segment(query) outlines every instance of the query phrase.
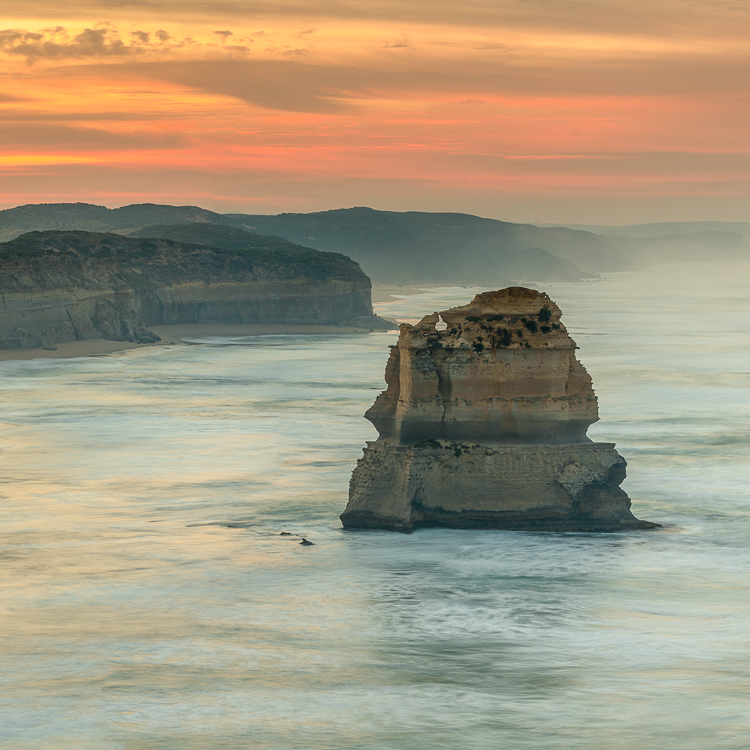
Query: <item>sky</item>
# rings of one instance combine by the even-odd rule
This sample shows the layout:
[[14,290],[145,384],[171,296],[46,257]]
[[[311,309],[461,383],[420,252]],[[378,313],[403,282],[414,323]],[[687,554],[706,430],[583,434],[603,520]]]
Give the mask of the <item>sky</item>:
[[271,213],[363,206],[392,210],[459,211],[512,221],[611,224],[681,220],[750,220],[750,4],[741,0],[333,0],[274,2],[133,0],[5,1],[0,37],[0,209],[27,203],[84,201],[112,207],[142,202],[198,205],[222,212]]

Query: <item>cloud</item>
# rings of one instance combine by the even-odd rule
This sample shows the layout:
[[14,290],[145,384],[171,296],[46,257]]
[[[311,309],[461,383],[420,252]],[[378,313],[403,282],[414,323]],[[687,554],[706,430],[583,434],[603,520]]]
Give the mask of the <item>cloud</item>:
[[[181,62],[170,62],[119,66],[126,75],[134,72],[159,80],[236,98],[261,107],[295,112],[344,113],[352,112],[356,109],[345,92],[354,74],[333,66],[306,65],[293,60],[286,61],[264,60],[234,60],[227,59]],[[293,56],[299,51],[291,50]]]
[[[739,96],[746,100],[745,81],[750,73],[750,58],[716,58],[697,55],[679,59],[621,59],[601,60],[595,66],[585,59],[517,57],[484,59],[480,57],[461,60],[417,57],[397,66],[387,66],[387,62],[365,66],[306,63],[299,59],[269,60],[240,58],[234,59],[147,62],[133,61],[106,65],[106,75],[121,78],[136,77],[171,83],[238,99],[260,107],[285,111],[338,114],[359,113],[365,101],[397,100],[413,96],[423,98],[451,96],[466,103],[496,97],[545,97],[561,102],[566,97],[668,96]],[[100,74],[103,66],[77,66],[49,73],[53,75]]]
[[[245,44],[228,45],[226,40],[234,34],[228,30],[218,30],[213,33],[222,40],[196,40],[189,36],[176,38],[162,28],[150,33],[139,29],[125,33],[124,38],[115,25],[102,23],[97,28],[87,28],[75,35],[70,34],[66,28],[60,26],[43,30],[39,32],[22,29],[0,29],[0,54],[26,58],[27,63],[32,64],[38,61],[47,60],[120,58],[147,55],[163,57],[167,54],[182,51],[190,56],[214,57],[220,49],[223,53],[247,53],[251,49]],[[255,39],[242,37],[238,41],[252,44]],[[256,32],[253,37],[263,32]]]
[[8,151],[16,148],[37,149],[43,152],[63,148],[68,149],[105,150],[128,148],[174,148],[182,145],[184,139],[181,134],[173,132],[168,133],[142,130],[134,132],[120,132],[88,127],[80,127],[58,124],[19,122],[1,122],[0,127],[0,140]]
[[[131,110],[130,111],[120,110],[99,111],[95,109],[84,110],[52,110],[46,111],[35,109],[16,108],[2,111],[1,119],[3,123],[18,122],[123,122],[133,121],[137,122],[159,120],[164,120],[164,113],[157,111]],[[8,101],[30,101],[19,97],[6,99]],[[0,101],[4,101],[1,94]],[[146,93],[152,94],[154,92],[150,91]]]
[[[455,196],[471,184],[472,201],[491,190],[508,189],[508,195],[583,192],[695,191],[748,190],[750,162],[744,155],[750,98],[745,91],[750,69],[750,5],[739,0],[488,0],[315,0],[283,0],[248,4],[247,0],[70,0],[58,8],[47,0],[27,0],[4,7],[3,17],[36,18],[35,26],[19,19],[0,32],[1,142],[11,144],[15,155],[89,156],[109,164],[77,181],[83,191],[108,178],[111,161],[124,167],[110,183],[120,191],[124,180],[176,191],[200,189],[212,178],[223,191],[229,179],[245,180],[235,193],[280,189],[321,178],[319,194],[347,200],[359,191],[353,175],[370,185],[357,201],[373,200],[372,182],[383,177],[382,200],[420,201],[415,182],[445,185],[445,207],[456,208]],[[105,19],[107,24],[88,20],[88,29],[70,19]],[[279,183],[255,184],[260,173]],[[76,180],[61,180],[63,190],[75,189]],[[38,62],[32,70],[19,71],[25,61]]]
[[684,36],[686,32],[699,34],[724,32],[735,34],[746,32],[750,21],[749,5],[741,0],[637,0],[467,0],[458,4],[453,0],[329,0],[275,0],[271,2],[248,3],[244,0],[217,0],[187,3],[182,0],[69,0],[63,9],[46,0],[26,0],[22,3],[4,3],[3,18],[33,18],[58,20],[63,12],[66,18],[116,17],[143,24],[145,18],[161,19],[168,18],[180,23],[235,25],[238,29],[246,23],[249,13],[255,19],[277,19],[298,23],[299,18],[319,28],[329,20],[383,24],[396,23],[418,24],[425,27],[442,25],[459,28],[551,30],[579,35],[603,33],[619,36],[634,34],[648,36]]
[[[0,30],[0,49],[7,54],[22,56],[31,62],[41,59],[76,58],[117,56],[124,56],[142,51],[141,44],[144,40],[140,37],[145,32],[134,32],[135,40],[129,44],[124,43],[116,34],[105,28],[92,29],[88,28],[70,40],[63,28],[59,27],[46,34],[10,29]],[[149,40],[147,35],[145,41]]]
[[388,42],[382,46],[384,48],[404,48],[413,47],[412,42],[405,36],[407,35],[402,35],[401,39],[396,41]]

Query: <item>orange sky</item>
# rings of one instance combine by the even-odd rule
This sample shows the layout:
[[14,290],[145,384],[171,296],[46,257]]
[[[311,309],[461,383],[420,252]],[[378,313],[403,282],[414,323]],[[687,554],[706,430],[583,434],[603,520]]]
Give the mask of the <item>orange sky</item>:
[[68,2],[61,14],[52,3],[30,0],[2,13],[0,80],[0,205],[81,200],[112,206],[145,201],[199,205],[217,210],[254,212],[307,211],[355,205],[398,210],[457,210],[514,221],[611,223],[695,219],[750,220],[750,157],[749,120],[750,4],[719,0],[467,0],[272,2],[255,6],[240,2],[178,3],[171,0]]

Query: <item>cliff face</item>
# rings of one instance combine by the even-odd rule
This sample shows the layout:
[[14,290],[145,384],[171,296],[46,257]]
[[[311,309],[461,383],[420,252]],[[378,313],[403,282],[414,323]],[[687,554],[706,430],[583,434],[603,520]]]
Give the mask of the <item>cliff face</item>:
[[343,256],[309,250],[289,244],[291,248],[255,249],[251,251],[226,251],[166,240],[135,240],[117,235],[83,232],[33,232],[0,246],[0,348],[13,349],[47,346],[63,342],[93,338],[149,342],[157,339],[146,326],[182,323],[277,323],[342,325],[346,324],[377,328],[381,321],[372,315],[369,279],[354,262]]
[[[597,403],[589,375],[575,357],[575,344],[560,321],[561,310],[545,295],[518,286],[497,292],[478,295],[471,304],[425,317],[417,326],[402,325],[398,345],[392,348],[385,376],[388,387],[366,414],[384,438],[395,438],[403,444],[425,439],[478,440],[500,443],[519,442],[560,443],[586,441],[586,428],[598,419]],[[441,318],[445,330],[435,329]]]
[[576,346],[560,321],[561,311],[547,295],[518,286],[479,295],[468,305],[426,316],[416,326],[402,325],[398,345],[392,348],[386,371],[387,387],[366,414],[381,436],[368,446],[351,479],[349,504],[341,518],[346,528],[382,528],[403,531],[426,525],[553,530],[616,530],[654,526],[633,517],[628,496],[618,487],[625,476],[625,462],[610,443],[592,443],[586,435],[587,427],[599,418],[591,378],[575,356]]

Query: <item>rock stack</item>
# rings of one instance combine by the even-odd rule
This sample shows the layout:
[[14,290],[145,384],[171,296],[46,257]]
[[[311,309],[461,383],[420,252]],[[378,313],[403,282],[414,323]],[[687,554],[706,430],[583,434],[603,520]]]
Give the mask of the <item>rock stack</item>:
[[392,348],[385,375],[387,387],[365,415],[379,431],[378,441],[369,442],[352,475],[348,505],[341,518],[345,528],[410,532],[422,526],[559,531],[614,531],[651,528],[658,525],[637,519],[630,511],[631,500],[619,486],[625,477],[626,461],[615,451],[613,443],[593,443],[586,435],[587,428],[598,419],[598,408],[590,377],[575,355],[576,345],[561,322],[561,310],[547,295],[521,286],[477,295],[470,304],[424,317],[417,325],[401,324],[398,344]]

